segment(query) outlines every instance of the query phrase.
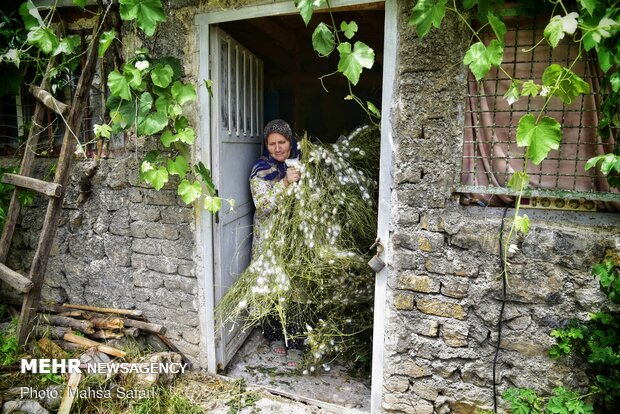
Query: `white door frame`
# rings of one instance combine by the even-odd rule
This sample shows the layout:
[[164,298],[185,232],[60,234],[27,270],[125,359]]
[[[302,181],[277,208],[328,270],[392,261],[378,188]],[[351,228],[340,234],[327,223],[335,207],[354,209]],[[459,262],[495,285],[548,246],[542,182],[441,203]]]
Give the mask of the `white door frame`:
[[[383,259],[387,262],[390,253],[389,236],[389,224],[391,205],[392,165],[393,148],[391,115],[396,71],[397,33],[398,11],[397,0],[385,0],[385,5],[382,95],[381,142],[378,215],[378,228],[377,233],[384,245]],[[238,9],[204,13],[196,16],[197,35],[199,59],[198,85],[209,78],[210,69],[209,54],[209,26],[213,24],[255,18],[298,13],[293,0],[274,3],[242,7]],[[387,295],[388,266],[376,275],[373,327],[373,348],[371,402],[371,413],[379,413],[381,409],[384,363],[384,341]],[[197,277],[201,294],[199,300],[201,312],[206,312],[206,304],[214,302],[213,269],[213,216],[202,208],[197,217],[196,240],[201,260]],[[211,135],[210,100],[206,87],[199,87],[198,104],[200,122],[196,156],[211,169],[211,151],[209,138]],[[201,344],[206,344],[207,370],[212,373],[216,372],[214,337],[215,329],[213,315],[201,315]],[[378,2],[375,0],[331,0],[332,9]]]

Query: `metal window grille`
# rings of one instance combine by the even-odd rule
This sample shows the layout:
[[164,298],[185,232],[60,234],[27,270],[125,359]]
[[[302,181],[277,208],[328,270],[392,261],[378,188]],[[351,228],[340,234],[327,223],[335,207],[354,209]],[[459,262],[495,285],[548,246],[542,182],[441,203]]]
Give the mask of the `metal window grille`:
[[[524,160],[524,149],[517,146],[516,135],[519,119],[528,112],[537,114],[544,102],[544,97],[522,97],[511,106],[503,96],[510,86],[511,82],[508,76],[500,70],[495,69],[479,82],[470,74],[468,85],[464,139],[464,149],[459,192],[476,194],[515,195],[506,184],[515,171],[523,170]],[[596,71],[596,63],[591,56],[584,53],[580,61],[571,68],[590,85],[590,94],[578,96],[569,106],[554,96],[545,109],[545,115],[555,118],[562,126],[563,137],[558,150],[552,150],[544,161],[537,166],[529,162],[526,169],[531,181],[529,195],[568,197],[575,196],[591,200],[620,201],[619,191],[608,188],[605,178],[593,168],[585,172],[584,166],[588,159],[594,156],[611,151],[613,143],[602,142],[597,135],[597,109],[602,104],[597,93],[599,86],[599,75]],[[537,44],[543,36],[543,28],[529,23],[528,27],[515,25],[507,32],[504,59],[502,66],[514,78],[533,81],[541,85],[543,70],[554,62],[568,68],[579,52],[577,46],[565,41],[553,49],[544,42]]]

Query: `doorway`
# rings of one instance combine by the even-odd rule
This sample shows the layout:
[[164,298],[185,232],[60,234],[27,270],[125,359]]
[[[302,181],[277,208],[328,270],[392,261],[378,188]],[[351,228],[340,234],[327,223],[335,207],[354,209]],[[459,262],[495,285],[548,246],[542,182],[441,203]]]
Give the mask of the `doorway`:
[[[313,28],[323,19],[329,19],[329,14],[316,12],[307,29],[292,2],[288,2],[206,14],[196,18],[199,33],[200,55],[200,81],[212,78],[214,66],[214,37],[230,37],[227,45],[238,44],[252,56],[256,56],[256,64],[251,65],[256,80],[247,82],[251,86],[250,101],[259,102],[255,107],[256,114],[244,139],[247,144],[248,154],[260,152],[260,126],[270,119],[279,118],[289,120],[295,133],[299,134],[307,131],[309,135],[324,142],[334,142],[340,134],[352,131],[363,123],[363,112],[353,102],[343,100],[349,90],[341,74],[325,77],[322,85],[317,78],[334,70],[337,64],[337,51],[331,59],[320,59],[312,49],[311,37]],[[395,48],[396,6],[393,1],[374,3],[344,0],[331,3],[339,20],[356,21],[368,33],[359,38],[375,50],[375,64],[373,70],[365,70],[355,92],[361,97],[389,110],[391,103]],[[241,335],[234,340],[223,340],[224,332],[215,332],[213,317],[213,306],[222,295],[226,284],[222,282],[223,264],[229,261],[222,249],[230,251],[229,242],[222,240],[221,217],[209,217],[208,213],[201,216],[197,245],[201,246],[204,270],[201,276],[205,305],[205,327],[203,336],[208,369],[212,372],[222,369],[245,338]],[[375,297],[375,321],[373,346],[372,392],[365,397],[372,401],[363,408],[377,411],[380,406],[383,356],[383,324],[387,268],[377,275]],[[388,113],[384,108],[382,120],[382,152],[379,203],[378,236],[387,241],[391,153],[390,129]],[[217,113],[210,105],[218,102],[224,92],[211,100],[202,90],[200,97],[201,117],[201,136],[215,139],[218,127]],[[225,185],[215,170],[230,161],[220,159],[222,145],[203,142],[199,144],[201,160],[212,168],[216,183]],[[248,201],[248,194],[242,195],[238,187],[247,188],[247,174],[240,180],[236,190],[242,201]],[[247,206],[241,209],[251,217],[252,210]]]

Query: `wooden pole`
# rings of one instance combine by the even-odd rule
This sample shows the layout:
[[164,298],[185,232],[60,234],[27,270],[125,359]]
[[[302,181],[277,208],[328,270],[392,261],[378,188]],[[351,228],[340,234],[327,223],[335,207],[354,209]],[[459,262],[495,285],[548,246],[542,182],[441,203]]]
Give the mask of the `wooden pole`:
[[91,306],[87,305],[75,304],[63,304],[62,306],[67,308],[83,310],[104,313],[109,313],[121,315],[136,316],[143,316],[143,312],[140,310],[132,310],[112,308],[107,308]]

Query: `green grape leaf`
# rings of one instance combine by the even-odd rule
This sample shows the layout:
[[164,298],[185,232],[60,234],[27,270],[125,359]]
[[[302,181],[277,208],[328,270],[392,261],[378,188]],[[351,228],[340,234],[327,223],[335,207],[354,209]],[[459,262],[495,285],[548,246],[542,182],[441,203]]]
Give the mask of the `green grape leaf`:
[[592,15],[596,6],[596,4],[597,0],[578,0],[582,8],[586,9],[589,14]]
[[221,200],[219,197],[206,195],[208,196],[205,196],[204,204],[204,208],[208,211],[214,214],[221,209]]
[[129,86],[134,90],[138,90],[142,84],[142,75],[140,70],[131,64],[125,64],[123,68],[123,73],[128,81]]
[[367,107],[370,112],[378,118],[382,117],[381,116],[381,112],[372,102],[368,101],[367,102]]
[[35,27],[29,31],[27,38],[28,43],[37,46],[41,52],[47,54],[51,53],[58,47],[59,43],[58,39],[51,29],[47,28],[39,27]]
[[514,218],[514,222],[515,228],[523,234],[525,235],[528,233],[529,229],[529,220],[528,216],[525,214],[522,216],[517,216]]
[[529,96],[536,97],[539,93],[541,89],[541,86],[536,84],[531,80],[527,80],[529,81],[524,82],[522,86],[521,95],[524,96]]
[[334,35],[327,25],[323,23],[320,23],[313,32],[312,37],[312,41],[313,49],[318,52],[320,56],[327,56],[331,53],[334,48]]
[[156,190],[160,190],[164,186],[166,182],[168,182],[169,177],[168,170],[163,166],[156,168],[151,168],[143,174],[144,180],[152,185]]
[[341,43],[337,48],[340,55],[340,59],[338,65],[338,70],[346,76],[353,85],[357,84],[363,68],[372,68],[374,61],[374,50],[362,42],[356,42],[352,52],[350,43],[346,42]]
[[577,18],[580,16],[576,12],[572,12],[564,16],[558,16],[560,15],[553,16],[545,28],[543,33],[545,38],[552,47],[556,47],[566,34],[574,34],[578,24]]
[[131,95],[129,83],[126,77],[117,70],[113,70],[108,76],[107,84],[112,94],[118,96],[127,101],[131,100]]
[[177,138],[178,136],[178,140],[187,144],[193,144],[196,138],[194,130],[191,128],[187,127],[178,131]]
[[509,105],[511,105],[518,101],[520,96],[519,93],[518,83],[515,81],[513,81],[507,91],[504,95],[503,97],[507,101]]
[[589,93],[590,89],[589,84],[576,74],[569,69],[556,64],[552,64],[544,71],[542,79],[544,85],[550,88],[554,95],[558,97],[566,104],[571,104],[574,98],[583,93],[584,94]]
[[112,129],[109,124],[105,124],[99,125],[101,124],[94,124],[93,128],[96,138],[100,138],[101,137],[109,139],[111,135],[111,131]]
[[151,72],[151,77],[153,84],[159,87],[163,88],[167,88],[170,84],[172,80],[173,74],[173,68],[169,65],[163,65],[159,63],[154,66]]
[[189,168],[188,162],[187,162],[186,158],[181,155],[177,155],[174,161],[169,158],[167,161],[167,163],[169,174],[176,175],[180,175],[178,176],[184,177],[187,172]]
[[192,204],[196,199],[202,195],[202,188],[199,182],[195,181],[191,184],[187,179],[183,179],[178,187],[178,193],[186,204]]
[[189,126],[189,121],[186,117],[182,116],[175,119],[174,126],[177,131],[179,131]]
[[516,192],[520,192],[524,189],[528,188],[530,178],[528,174],[522,171],[516,171],[508,182],[507,184],[512,190]]
[[487,17],[492,29],[501,45],[505,45],[505,35],[507,31],[506,26],[500,18],[495,15],[492,11],[489,11]]
[[83,9],[85,8],[86,4],[86,0],[73,0],[73,4],[74,4],[79,7]]
[[110,111],[110,115],[113,125],[113,132],[117,134],[120,130],[131,127],[135,123],[136,109],[137,102],[124,100],[118,96],[112,95],[107,99],[106,105]]
[[171,89],[172,95],[173,97],[179,105],[184,105],[185,103],[194,101],[196,98],[196,93],[193,85],[189,84],[184,84],[179,81],[175,81]]
[[447,0],[418,0],[414,6],[411,13],[409,22],[408,23],[416,26],[416,32],[419,37],[422,38],[429,32],[432,26],[439,28],[444,17]]
[[358,26],[356,22],[354,20],[347,24],[345,21],[342,21],[340,27],[344,34],[348,39],[352,39],[352,38],[358,30]]
[[102,33],[102,34],[99,40],[98,55],[99,57],[103,57],[109,47],[116,38],[116,31],[114,29],[107,31]]
[[600,43],[603,38],[608,38],[613,34],[611,33],[619,28],[620,24],[614,20],[608,17],[603,17],[599,22],[597,26],[592,30],[591,34],[592,38],[596,43]]
[[206,166],[201,162],[197,162],[199,163],[193,166],[196,172],[202,179],[208,190],[210,195],[214,195],[216,192],[215,186],[213,182],[210,170],[206,168]]
[[22,17],[26,30],[30,30],[36,27],[45,27],[45,24],[38,11],[38,9],[31,0],[29,0],[21,4],[19,8],[19,12]]
[[612,74],[610,78],[610,82],[612,89],[614,92],[618,92],[620,89],[620,71],[617,71]]
[[608,72],[611,67],[612,67],[614,63],[613,58],[613,52],[607,48],[604,44],[599,44],[596,49],[596,52],[598,60],[599,66],[603,72]]
[[168,114],[168,109],[171,104],[172,104],[172,100],[170,96],[166,96],[160,96],[156,99],[155,104],[156,111],[166,114]]
[[545,116],[537,124],[535,117],[531,114],[527,114],[520,119],[517,131],[517,143],[519,147],[527,146],[527,158],[535,165],[539,165],[552,149],[557,150],[562,136],[561,126],[556,119]]
[[591,158],[587,161],[584,167],[585,170],[588,170],[596,165],[600,162],[601,163],[600,168],[601,173],[607,176],[611,171],[615,170],[616,172],[620,172],[620,157],[612,153],[608,153]]
[[152,36],[154,33],[158,22],[163,22],[167,20],[163,9],[160,0],[119,0],[120,8],[120,15],[122,20],[136,20],[138,27],[142,29],[148,36]]
[[168,109],[169,114],[173,117],[177,117],[182,114],[182,107],[178,104],[173,104],[169,106],[169,111]]
[[478,42],[470,46],[465,55],[463,62],[470,67],[471,70],[477,80],[481,80],[490,70],[492,66],[500,66],[503,56],[503,48],[499,41],[494,39],[490,43],[487,48],[482,42]]
[[71,35],[61,40],[56,48],[53,53],[53,56],[56,56],[62,53],[68,55],[72,54],[79,45],[80,45],[81,41],[80,37],[76,35]]
[[168,118],[165,114],[158,112],[148,114],[145,119],[141,122],[138,128],[138,135],[152,135],[157,133],[163,130],[168,124]]
[[295,4],[297,8],[300,12],[300,14],[306,26],[307,26],[312,16],[314,7],[321,7],[325,4],[325,0],[296,0]]
[[161,138],[162,143],[166,148],[170,147],[171,143],[174,142],[178,141],[178,136],[174,134],[168,129],[161,134],[160,140]]

